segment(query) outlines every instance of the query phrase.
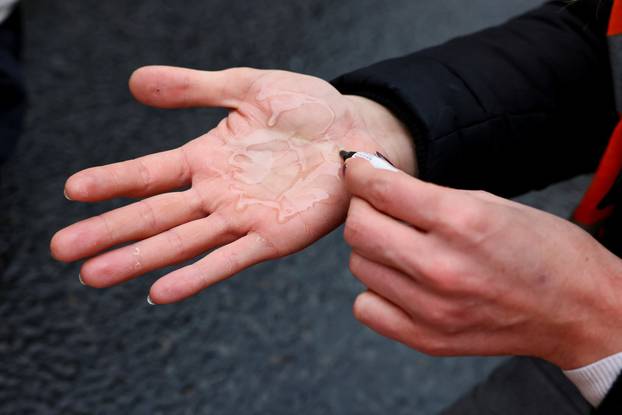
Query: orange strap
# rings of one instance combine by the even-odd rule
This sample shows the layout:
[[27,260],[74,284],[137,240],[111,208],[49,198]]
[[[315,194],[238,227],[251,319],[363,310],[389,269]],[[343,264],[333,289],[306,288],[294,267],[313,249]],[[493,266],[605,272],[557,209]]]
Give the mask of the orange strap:
[[581,201],[573,216],[574,221],[587,227],[595,226],[605,219],[611,214],[613,207],[611,206],[602,209],[598,209],[599,204],[610,190],[622,169],[622,120],[615,129],[590,186]]
[[[598,226],[612,213],[614,206],[606,206],[599,210],[598,206],[611,189],[622,170],[622,118],[614,131],[596,172],[591,184],[573,215],[573,220],[577,223],[585,227],[593,230],[597,230]],[[622,0],[614,0],[608,28],[608,35],[610,38],[610,42],[617,42],[621,39],[617,37],[622,35]],[[618,70],[621,68],[615,68],[612,70]],[[618,102],[618,107],[622,104]],[[615,40],[611,38],[615,36]]]
[[615,0],[613,6],[608,29],[608,36],[618,35],[622,34],[622,2],[618,0]]

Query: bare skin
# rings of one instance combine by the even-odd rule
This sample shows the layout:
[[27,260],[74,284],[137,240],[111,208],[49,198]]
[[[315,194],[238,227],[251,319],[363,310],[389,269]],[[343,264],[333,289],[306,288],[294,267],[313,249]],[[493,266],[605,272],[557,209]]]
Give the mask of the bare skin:
[[142,198],[138,202],[74,224],[58,232],[51,241],[51,250],[54,257],[62,261],[86,260],[81,269],[81,277],[85,284],[95,287],[108,287],[213,250],[202,259],[162,277],[150,288],[150,299],[156,303],[172,303],[188,297],[259,262],[288,255],[306,247],[336,227],[344,220],[349,200],[343,181],[338,154],[340,149],[382,152],[401,168],[412,173],[415,169],[410,137],[401,124],[383,107],[362,97],[344,97],[328,83],[318,78],[280,71],[263,71],[245,68],[208,72],[166,67],[147,67],[134,72],[129,87],[138,100],[148,105],[164,108],[203,107],[226,107],[232,111],[213,130],[177,149],[124,162],[86,169],[71,176],[66,182],[65,193],[72,201],[95,202],[120,197]]
[[483,192],[450,189],[424,182],[404,174],[375,169],[366,161],[348,160],[345,176],[346,186],[353,196],[346,221],[345,236],[353,251],[350,261],[351,270],[370,290],[358,296],[353,310],[358,319],[379,333],[431,355],[529,355],[549,360],[564,369],[575,369],[622,351],[622,262],[587,233],[569,222],[544,212]]

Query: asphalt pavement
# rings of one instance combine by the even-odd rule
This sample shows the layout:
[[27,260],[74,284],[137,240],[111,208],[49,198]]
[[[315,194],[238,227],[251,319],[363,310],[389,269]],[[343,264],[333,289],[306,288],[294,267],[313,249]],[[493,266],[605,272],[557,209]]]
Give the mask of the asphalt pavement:
[[[348,250],[339,229],[298,255],[259,265],[178,305],[152,307],[145,303],[149,285],[164,272],[156,272],[113,289],[95,290],[78,284],[78,264],[62,264],[51,260],[47,244],[55,230],[128,201],[93,204],[72,203],[63,198],[63,181],[76,170],[175,147],[209,130],[223,115],[223,110],[155,110],[135,103],[127,91],[127,80],[133,69],[151,63],[214,69],[239,66],[288,69],[330,78],[375,61],[410,52],[503,20],[538,3],[533,0],[450,0],[334,1],[148,0],[92,0],[70,1],[28,0],[23,3],[25,24],[25,61],[30,103],[25,132],[11,161],[2,167],[0,199],[0,414],[388,414],[432,414],[455,399],[486,375],[499,362],[499,358],[431,358],[380,337],[357,323],[350,312],[353,299],[362,288],[347,271]],[[520,199],[565,216],[586,184],[586,177]]]

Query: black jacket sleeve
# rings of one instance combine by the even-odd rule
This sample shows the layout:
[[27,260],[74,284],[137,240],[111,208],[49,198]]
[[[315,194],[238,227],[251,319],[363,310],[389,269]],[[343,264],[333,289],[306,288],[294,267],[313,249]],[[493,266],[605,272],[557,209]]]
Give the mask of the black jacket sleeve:
[[505,196],[511,196],[595,169],[617,119],[606,39],[606,29],[612,2],[608,0],[582,0],[577,2],[554,1],[501,25],[399,58],[381,62],[339,77],[332,82],[342,93],[360,95],[377,101],[392,110],[408,127],[413,134],[420,178],[453,187],[487,190]]
[[0,24],[0,165],[8,159],[14,147],[21,132],[26,106],[26,93],[23,83],[23,78],[20,60],[21,38],[21,19],[19,5],[14,10],[8,19]]

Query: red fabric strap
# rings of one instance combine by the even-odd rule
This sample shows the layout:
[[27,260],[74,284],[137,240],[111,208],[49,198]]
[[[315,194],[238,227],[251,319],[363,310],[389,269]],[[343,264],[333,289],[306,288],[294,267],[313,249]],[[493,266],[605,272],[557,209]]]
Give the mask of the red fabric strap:
[[617,126],[614,131],[591,184],[573,215],[573,220],[583,226],[590,227],[597,225],[611,214],[612,206],[602,209],[598,209],[598,205],[609,192],[622,168],[622,120]]
[[[610,205],[599,210],[598,206],[611,189],[617,178],[622,170],[622,118],[614,131],[596,172],[591,184],[573,215],[572,219],[577,223],[585,227],[596,231],[598,227],[612,212],[614,207]],[[608,31],[608,36],[616,36],[622,34],[622,0],[614,0]]]
[[618,35],[622,34],[622,2],[618,0],[615,0],[613,6],[608,31],[608,36]]

